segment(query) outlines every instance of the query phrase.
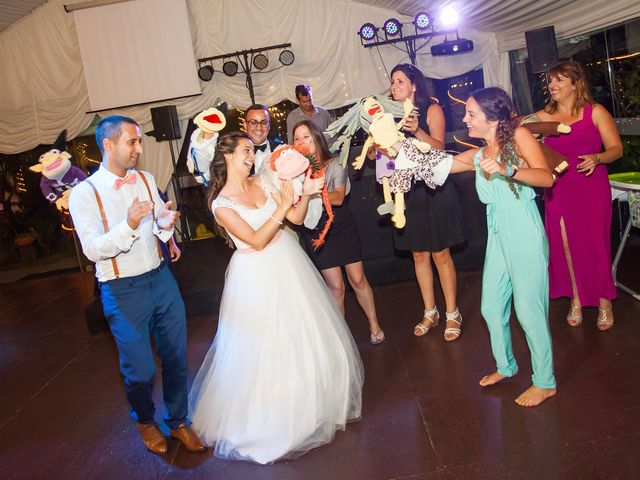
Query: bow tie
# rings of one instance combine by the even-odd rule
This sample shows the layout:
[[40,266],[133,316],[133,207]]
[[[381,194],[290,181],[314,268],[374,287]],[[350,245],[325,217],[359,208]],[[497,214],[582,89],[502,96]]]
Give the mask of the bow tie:
[[256,153],[259,151],[264,152],[266,149],[268,145],[268,143],[264,143],[264,144],[254,146],[254,153]]
[[129,173],[131,174],[127,174],[124,178],[119,178],[115,180],[113,187],[116,191],[120,189],[124,184],[135,184],[137,179],[137,175],[134,173]]

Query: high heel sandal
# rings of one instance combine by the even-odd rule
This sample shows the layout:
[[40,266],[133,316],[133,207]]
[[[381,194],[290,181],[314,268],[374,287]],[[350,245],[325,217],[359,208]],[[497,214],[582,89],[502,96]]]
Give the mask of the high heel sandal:
[[[449,342],[458,339],[461,333],[461,329],[462,317],[457,307],[453,313],[446,312],[446,321],[456,323],[459,327],[449,327],[445,328],[444,335],[444,339]],[[459,322],[457,319],[459,316]],[[451,336],[448,338],[447,336]]]
[[612,328],[614,324],[613,317],[607,316],[613,312],[611,308],[608,309],[598,308],[599,313],[597,321],[597,328],[602,331],[608,330]]
[[567,323],[572,327],[576,327],[582,324],[583,320],[581,308],[581,305],[576,305],[572,304],[569,312],[566,318]]
[[[420,323],[416,324],[414,328],[414,335],[420,337],[426,335],[431,328],[438,326],[439,322],[439,313],[436,306],[432,310],[424,310],[423,319]],[[424,323],[426,318],[430,322],[428,326]]]
[[371,332],[370,335],[370,343],[374,345],[376,345],[382,343],[385,339],[384,331],[380,330],[376,333]]

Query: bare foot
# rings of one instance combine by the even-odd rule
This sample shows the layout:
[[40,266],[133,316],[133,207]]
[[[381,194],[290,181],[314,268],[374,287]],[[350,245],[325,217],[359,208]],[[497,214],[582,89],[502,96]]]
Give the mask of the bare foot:
[[554,388],[542,388],[532,385],[518,397],[515,400],[516,403],[522,406],[527,407],[532,407],[536,406],[540,404],[548,398],[554,396],[558,391]]
[[488,386],[493,385],[499,382],[508,377],[504,376],[500,374],[497,371],[493,373],[485,376],[480,380],[479,384],[484,387],[484,386]]

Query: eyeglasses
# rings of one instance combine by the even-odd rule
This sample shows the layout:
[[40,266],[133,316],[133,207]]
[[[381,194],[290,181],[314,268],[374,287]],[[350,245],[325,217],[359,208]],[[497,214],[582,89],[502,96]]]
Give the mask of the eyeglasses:
[[259,126],[266,127],[270,124],[269,120],[264,120],[260,121],[254,120],[249,120],[246,122],[249,127],[255,128]]

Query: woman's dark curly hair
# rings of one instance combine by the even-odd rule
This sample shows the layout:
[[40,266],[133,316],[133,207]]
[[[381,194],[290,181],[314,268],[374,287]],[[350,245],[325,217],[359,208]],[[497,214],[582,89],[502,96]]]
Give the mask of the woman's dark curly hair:
[[[497,121],[496,137],[500,148],[500,161],[506,165],[514,165],[519,168],[519,158],[515,148],[514,137],[514,133],[517,126],[517,115],[511,99],[505,91],[496,87],[490,87],[474,91],[470,95],[478,104],[488,121]],[[512,178],[508,177],[506,179],[516,198],[519,198],[519,191],[522,187],[519,183],[517,188]]]
[[[218,195],[224,186],[227,180],[227,170],[225,154],[231,154],[237,149],[240,139],[250,139],[247,135],[241,132],[232,132],[221,136],[218,140],[214,156],[210,165],[210,183],[208,191],[208,203],[210,207],[213,201]],[[233,243],[230,237],[224,228],[220,226],[216,220],[217,233],[224,238],[229,246],[233,247]]]

